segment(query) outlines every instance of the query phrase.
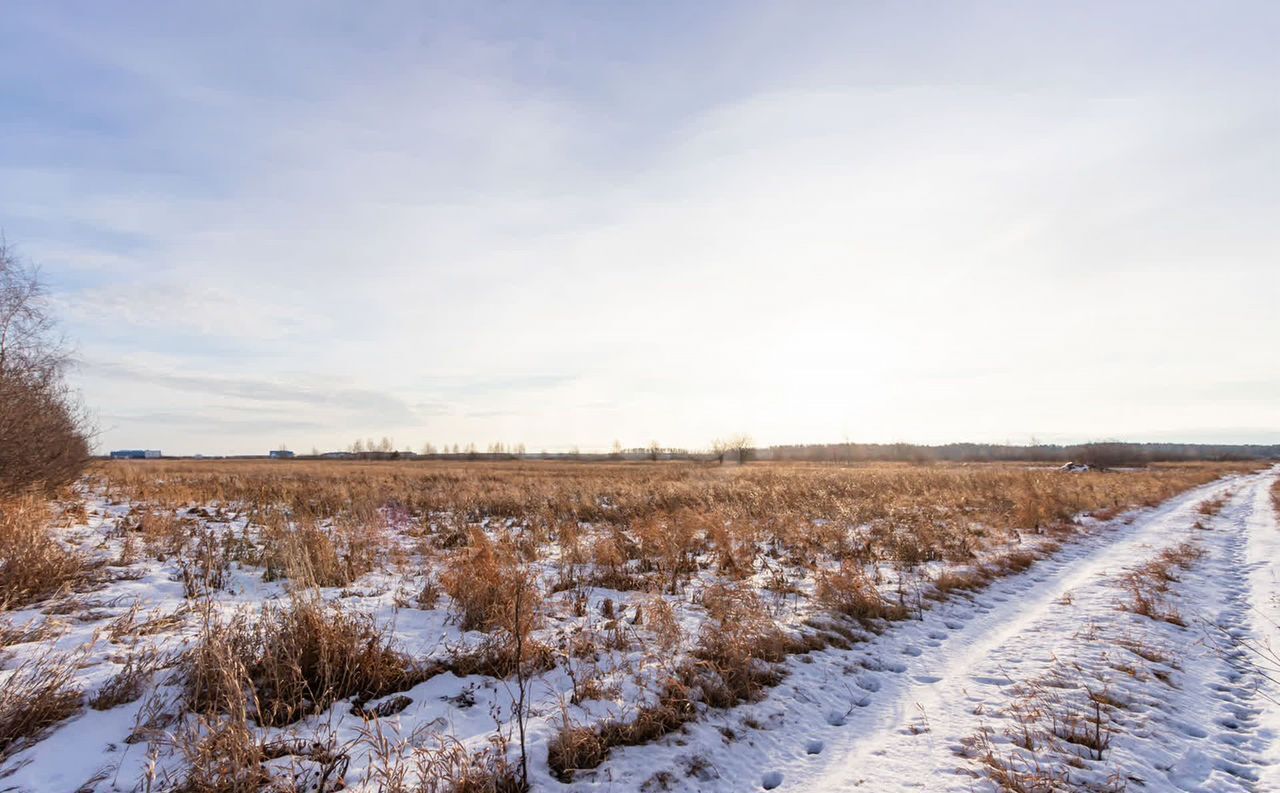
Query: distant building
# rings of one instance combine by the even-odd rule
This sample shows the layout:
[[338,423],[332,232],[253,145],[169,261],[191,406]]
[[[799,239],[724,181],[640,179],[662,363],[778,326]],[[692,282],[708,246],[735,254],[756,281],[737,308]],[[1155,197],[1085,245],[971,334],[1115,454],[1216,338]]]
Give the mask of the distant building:
[[111,459],[151,459],[160,458],[162,455],[160,450],[146,450],[137,449],[133,450],[115,450],[110,452]]
[[295,457],[295,452],[281,449],[282,450],[271,450],[269,453],[269,457],[275,459],[287,459]]

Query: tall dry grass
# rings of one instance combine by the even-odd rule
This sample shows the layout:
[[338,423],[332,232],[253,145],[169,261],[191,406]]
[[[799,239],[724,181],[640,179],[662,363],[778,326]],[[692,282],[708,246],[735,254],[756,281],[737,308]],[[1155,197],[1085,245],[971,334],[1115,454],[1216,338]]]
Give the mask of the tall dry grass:
[[25,661],[0,678],[0,761],[38,740],[53,726],[77,713],[83,706],[83,693],[74,680],[79,656],[49,651]]
[[34,495],[0,501],[0,611],[19,607],[84,583],[89,574],[89,564],[82,556],[64,547],[51,533],[51,512],[47,502]]
[[[150,461],[102,463],[92,473],[111,497],[135,504],[148,553],[176,555],[196,574],[192,595],[213,590],[227,565],[261,569],[264,579],[288,579],[289,604],[251,617],[211,618],[188,663],[188,702],[208,720],[200,741],[230,741],[251,759],[256,748],[237,739],[240,724],[285,725],[343,699],[391,693],[442,670],[523,680],[555,663],[556,654],[535,639],[546,611],[566,605],[585,617],[587,587],[630,591],[628,624],[606,599],[604,632],[584,631],[565,655],[583,659],[641,638],[664,656],[653,699],[612,720],[591,724],[566,723],[549,745],[550,768],[562,779],[599,764],[615,746],[650,741],[679,728],[708,707],[727,707],[756,697],[781,677],[780,661],[795,653],[857,641],[866,631],[924,608],[924,598],[942,599],[980,589],[999,576],[1019,573],[1078,530],[1081,513],[1108,519],[1131,507],[1152,505],[1233,469],[1220,465],[1170,465],[1138,470],[1073,474],[1013,465],[875,466],[753,465],[730,469],[692,464],[273,462]],[[400,654],[370,620],[322,603],[310,593],[314,587],[350,587],[369,571],[396,570],[414,577],[403,606],[436,607],[443,594],[461,629],[486,634],[438,662],[418,663]],[[684,599],[704,604],[709,619],[687,637],[670,603]],[[916,581],[920,591],[883,594],[884,581]],[[785,627],[776,621],[783,606],[804,618]]]
[[337,587],[384,563],[391,536],[422,536],[425,548],[445,550],[467,546],[476,539],[474,529],[512,522],[523,530],[512,539],[525,559],[537,558],[551,541],[566,549],[565,587],[590,574],[592,584],[678,592],[708,552],[719,574],[740,580],[760,568],[760,552],[806,567],[823,558],[913,566],[934,561],[965,563],[987,548],[1017,539],[1020,534],[1050,532],[1083,512],[1108,517],[1130,507],[1152,505],[1228,470],[1222,465],[1168,465],[1133,471],[1072,474],[1008,465],[830,467],[817,465],[757,465],[729,470],[692,464],[447,463],[115,461],[94,468],[111,494],[172,511],[215,505],[266,526],[265,564],[272,575],[287,577],[289,565],[304,567],[308,581]]
[[307,593],[296,593],[282,606],[267,605],[255,617],[242,612],[226,619],[213,612],[206,613],[201,634],[185,665],[186,699],[192,709],[205,714],[245,714],[263,726],[283,726],[328,708],[334,702],[357,694],[367,699],[403,690],[439,671],[435,666],[420,664],[394,647],[388,633],[368,615],[349,612]]

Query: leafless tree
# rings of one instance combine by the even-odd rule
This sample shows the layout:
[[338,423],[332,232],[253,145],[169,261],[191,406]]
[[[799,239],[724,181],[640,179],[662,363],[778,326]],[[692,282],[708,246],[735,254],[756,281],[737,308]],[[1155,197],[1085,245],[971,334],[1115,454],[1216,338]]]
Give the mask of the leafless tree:
[[727,448],[736,453],[738,463],[744,463],[752,449],[754,443],[750,435],[744,434],[740,434],[730,437],[727,441]]
[[69,357],[60,337],[56,336],[56,325],[49,311],[47,290],[40,278],[38,269],[21,261],[0,237],[0,371],[8,374],[19,373],[25,377],[48,378],[61,374],[68,362]]
[[34,488],[52,490],[75,479],[89,458],[88,422],[74,394],[66,385],[64,375],[71,359],[51,313],[46,290],[36,268],[20,260],[0,237],[0,496]]
[[712,453],[717,459],[719,463],[723,464],[726,454],[735,453],[738,463],[744,463],[753,448],[753,442],[750,436],[745,434],[738,434],[725,439],[716,439],[712,445]]

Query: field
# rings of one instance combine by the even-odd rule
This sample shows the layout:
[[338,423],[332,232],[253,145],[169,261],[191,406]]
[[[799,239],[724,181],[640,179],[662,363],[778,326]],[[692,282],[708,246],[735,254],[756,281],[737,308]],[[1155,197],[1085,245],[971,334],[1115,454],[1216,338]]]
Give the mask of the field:
[[1277,472],[1258,464],[1184,464],[1084,473],[1013,464],[832,466],[796,464],[117,461],[99,464],[52,504],[31,496],[7,504],[0,527],[3,681],[0,697],[0,790],[375,791],[492,791],[541,790],[976,789],[981,790],[1262,789],[1275,759],[1280,555]]

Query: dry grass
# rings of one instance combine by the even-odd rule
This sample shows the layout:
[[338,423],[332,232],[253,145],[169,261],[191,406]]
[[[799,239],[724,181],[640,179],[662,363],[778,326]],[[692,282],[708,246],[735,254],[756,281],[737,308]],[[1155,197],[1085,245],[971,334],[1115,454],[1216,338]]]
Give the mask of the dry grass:
[[509,762],[506,741],[497,736],[489,747],[473,752],[451,737],[436,735],[413,735],[406,738],[386,734],[379,723],[365,729],[362,739],[369,750],[371,763],[369,780],[380,793],[523,793],[527,788],[519,779],[516,767]]
[[1178,546],[1168,548],[1159,553],[1155,558],[1140,566],[1126,572],[1121,578],[1121,583],[1128,593],[1128,600],[1121,604],[1124,609],[1149,618],[1184,627],[1187,625],[1179,613],[1168,601],[1168,594],[1171,584],[1178,581],[1178,571],[1186,569],[1203,555],[1203,549],[1193,543],[1183,543]]
[[789,639],[768,612],[762,599],[753,589],[740,583],[713,585],[704,595],[704,603],[711,619],[704,623],[693,654],[700,663],[694,666],[703,702],[714,707],[727,707],[756,698],[762,688],[774,685],[781,679],[781,674],[773,665],[785,658],[791,647]]
[[570,782],[577,772],[598,767],[607,757],[612,748],[651,742],[679,729],[697,717],[697,710],[688,688],[679,680],[674,679],[668,682],[656,703],[638,708],[630,719],[611,719],[593,726],[574,725],[566,715],[562,727],[548,744],[547,762],[552,773],[561,781]]
[[0,680],[0,760],[39,740],[51,727],[81,710],[84,694],[75,683],[75,671],[79,656],[48,652],[23,663]]
[[468,546],[454,553],[441,577],[441,584],[459,618],[461,629],[489,631],[499,629],[527,636],[539,624],[538,602],[527,602],[517,625],[515,604],[517,591],[536,594],[538,588],[530,570],[523,566],[516,555],[513,543],[507,542],[500,545],[491,540],[483,531],[473,530],[469,535]]
[[[981,589],[997,578],[1024,571],[1076,531],[1080,513],[1106,516],[1153,504],[1229,470],[1217,465],[1160,466],[1138,471],[1074,474],[1010,465],[871,466],[636,464],[151,461],[102,463],[92,473],[110,496],[133,503],[136,517],[126,537],[137,536],[146,553],[176,562],[193,598],[216,592],[234,569],[260,570],[264,580],[288,579],[289,604],[225,618],[211,612],[186,664],[186,701],[203,719],[184,745],[194,761],[221,752],[235,761],[188,785],[194,791],[261,784],[262,748],[252,741],[253,725],[285,726],[350,696],[362,701],[393,693],[446,669],[463,676],[522,677],[580,658],[581,683],[574,677],[575,702],[608,688],[590,668],[596,656],[645,644],[659,657],[641,675],[654,698],[601,723],[566,724],[548,746],[548,763],[562,780],[604,761],[612,747],[647,742],[679,729],[703,711],[753,699],[781,678],[780,660],[829,644],[845,646],[887,620],[907,618],[928,597],[940,599]],[[400,606],[448,607],[463,631],[477,631],[438,662],[417,662],[400,653],[373,620],[321,602],[313,587],[353,587],[370,571],[401,572]],[[443,744],[430,751],[388,749],[381,785],[386,790],[506,790],[505,753],[474,756]],[[564,634],[563,621],[594,618],[587,592],[592,586],[613,589],[602,611],[603,630],[583,624]],[[700,630],[686,637],[677,614],[702,604],[708,615]],[[104,704],[131,695],[139,673],[122,674],[118,694],[102,694]],[[426,786],[416,769],[434,769],[442,787]],[[137,630],[132,616],[120,635]]]
[[127,655],[120,671],[104,684],[89,700],[89,706],[96,710],[105,710],[136,701],[142,697],[150,680],[158,670],[173,663],[175,659],[163,656],[152,648],[148,648]]
[[263,559],[265,579],[287,578],[297,586],[339,587],[348,585],[362,575],[378,567],[379,557],[385,544],[381,526],[347,518],[337,525],[322,526],[313,518],[308,517],[292,523],[286,521],[278,515],[273,515],[265,527]]
[[901,604],[894,604],[885,599],[862,566],[851,564],[845,559],[836,570],[821,571],[817,574],[815,598],[822,607],[835,613],[861,620],[898,620],[907,617],[907,608]]
[[1120,791],[1123,785],[1085,783],[1071,770],[1083,767],[1082,760],[1097,764],[1109,759],[1112,741],[1121,728],[1113,715],[1125,705],[1112,697],[1104,684],[1091,683],[1084,671],[1059,664],[1042,679],[1020,684],[1014,688],[1014,699],[1004,711],[1010,722],[1005,732],[1008,743],[1017,748],[1002,749],[985,730],[968,741],[989,780],[1000,790],[1012,793],[1032,793],[1081,790]]
[[309,462],[292,463],[171,461],[146,463],[115,461],[98,465],[93,472],[106,481],[111,492],[139,501],[176,509],[216,503],[321,519],[347,515],[364,526],[387,521],[390,507],[430,521],[441,536],[468,524],[511,519],[548,530],[579,522],[623,527],[657,571],[676,574],[687,565],[687,554],[707,545],[716,547],[726,568],[743,565],[752,555],[735,544],[757,533],[782,543],[820,548],[829,538],[809,525],[817,518],[878,529],[869,536],[876,558],[944,559],[971,551],[961,530],[979,523],[994,533],[1013,528],[1035,531],[1085,512],[1154,504],[1228,470],[1222,465],[1169,465],[1137,471],[1064,475],[1054,471],[1002,465],[832,467],[816,465],[764,465],[727,469],[694,465],[506,463],[501,464]]
[[186,688],[188,704],[196,711],[208,714],[245,712],[262,725],[281,726],[328,708],[333,702],[356,694],[368,699],[403,690],[440,671],[435,665],[422,666],[394,648],[385,632],[369,616],[347,612],[307,594],[298,594],[285,607],[265,606],[255,621],[242,614],[226,621],[208,613],[200,640],[186,661]]
[[46,501],[32,496],[0,502],[0,611],[19,607],[82,585],[88,581],[91,571],[86,561],[79,555],[67,549],[52,536],[49,526],[51,514]]

